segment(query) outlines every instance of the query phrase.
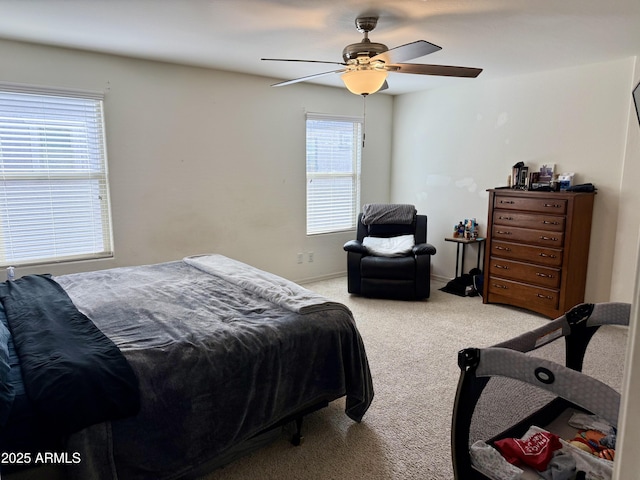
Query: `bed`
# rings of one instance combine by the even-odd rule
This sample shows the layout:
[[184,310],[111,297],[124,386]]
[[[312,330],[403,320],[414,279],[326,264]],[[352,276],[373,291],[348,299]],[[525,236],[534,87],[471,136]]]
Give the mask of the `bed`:
[[[345,414],[359,423],[373,400],[373,387],[365,349],[351,313],[344,305],[330,301],[284,279],[220,255],[202,255],[171,262],[51,277],[44,275],[24,277],[0,286],[5,334],[0,331],[0,359],[5,351],[10,369],[0,370],[5,406],[0,408],[2,452],[23,452],[22,460],[15,456],[2,463],[3,471],[46,463],[42,452],[59,452],[48,461],[64,468],[66,478],[91,478],[128,480],[193,478],[225,464],[272,437],[278,426],[296,419],[299,439],[302,416],[345,396]],[[44,338],[48,351],[20,356]],[[56,368],[43,374],[41,368],[53,362]],[[65,362],[50,361],[55,355],[65,357]],[[33,355],[41,359],[29,370]],[[31,317],[55,317],[32,322]],[[63,335],[60,340],[49,340],[55,335]],[[98,347],[90,346],[97,337]]]
[[[598,341],[597,331],[604,325],[622,328],[629,325],[630,304],[613,302],[578,305],[561,317],[539,328],[489,348],[468,348],[459,352],[458,363],[461,371],[453,409],[451,441],[454,476],[459,480],[573,478],[577,472],[585,472],[587,479],[611,479],[615,457],[615,438],[620,400],[620,393],[603,378],[598,379],[582,372],[589,344]],[[608,371],[624,369],[621,361],[608,363],[609,358],[619,357],[613,354],[598,357],[597,361],[606,363]],[[574,469],[573,476],[557,473],[561,468]],[[519,450],[512,456],[514,445]],[[624,346],[616,345],[619,350],[624,351]]]

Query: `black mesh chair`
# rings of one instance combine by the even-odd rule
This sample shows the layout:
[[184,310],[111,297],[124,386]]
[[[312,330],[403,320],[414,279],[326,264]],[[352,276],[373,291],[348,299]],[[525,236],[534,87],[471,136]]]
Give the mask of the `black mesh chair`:
[[[357,239],[347,242],[344,246],[347,256],[348,292],[368,297],[409,300],[427,299],[430,295],[431,256],[436,253],[435,247],[427,243],[427,217],[423,215],[414,215],[413,223],[407,224],[381,223],[365,225],[362,221],[363,213],[358,216],[357,229]],[[365,237],[382,237],[386,238],[409,234],[414,235],[415,244],[409,253],[403,256],[390,257],[373,255],[363,243]]]

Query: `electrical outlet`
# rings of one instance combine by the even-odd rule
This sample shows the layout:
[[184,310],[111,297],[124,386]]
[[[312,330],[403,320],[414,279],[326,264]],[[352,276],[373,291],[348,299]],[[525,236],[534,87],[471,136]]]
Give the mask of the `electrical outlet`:
[[314,252],[308,252],[308,262],[311,263],[314,261]]
[[298,253],[297,256],[297,262],[298,264],[302,264],[303,262],[303,253]]

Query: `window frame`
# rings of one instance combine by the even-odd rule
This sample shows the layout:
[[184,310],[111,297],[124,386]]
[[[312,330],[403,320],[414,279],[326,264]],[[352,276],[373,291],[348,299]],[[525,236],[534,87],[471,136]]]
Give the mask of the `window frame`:
[[[109,258],[114,256],[104,113],[104,93],[100,92],[0,82],[2,109],[0,113],[0,126],[4,127],[5,152],[0,141],[0,266],[30,266]],[[8,225],[15,219],[34,221],[33,245],[26,239],[24,226]],[[27,213],[17,204],[24,199],[34,209]],[[43,116],[37,118],[33,113],[35,104],[42,105]],[[44,194],[48,200],[37,200],[38,195]],[[13,120],[17,126],[15,130],[10,127]]]
[[[337,233],[355,230],[359,211],[361,190],[361,168],[363,148],[364,118],[360,116],[350,116],[307,112],[305,120],[305,153],[306,207],[306,235],[311,236]],[[352,141],[351,167],[350,171],[309,171],[310,155],[309,137],[310,133],[309,121],[320,122],[342,123],[349,124],[355,128]],[[336,223],[336,219],[330,220],[331,213],[323,214],[311,211],[318,206],[313,204],[312,191],[310,187],[314,180],[324,180],[335,181],[341,179],[350,179],[351,186],[348,217],[349,217],[348,225],[344,221]],[[331,210],[334,217],[347,214],[344,208],[340,210]],[[316,225],[323,220],[331,223],[322,228]],[[331,183],[336,187],[336,182]]]

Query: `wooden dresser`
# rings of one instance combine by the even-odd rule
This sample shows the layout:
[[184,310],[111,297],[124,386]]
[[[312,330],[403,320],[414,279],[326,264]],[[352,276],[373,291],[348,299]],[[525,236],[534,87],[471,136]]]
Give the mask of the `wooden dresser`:
[[587,269],[594,197],[595,193],[553,192],[542,192],[502,189],[489,190],[489,206],[486,250],[484,270],[485,274],[483,302],[507,304],[528,309],[552,318],[559,317],[575,305],[583,302]]

